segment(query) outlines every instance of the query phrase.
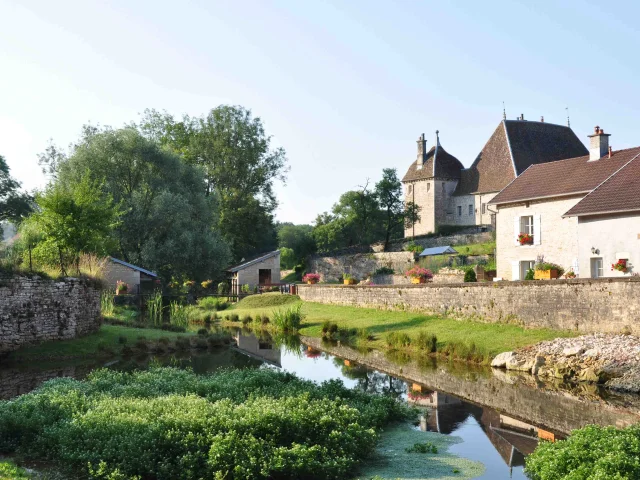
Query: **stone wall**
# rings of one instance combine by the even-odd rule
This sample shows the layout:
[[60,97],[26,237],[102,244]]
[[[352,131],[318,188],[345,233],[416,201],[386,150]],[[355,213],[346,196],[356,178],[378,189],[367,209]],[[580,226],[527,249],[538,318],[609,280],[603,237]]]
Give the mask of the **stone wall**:
[[332,257],[327,257],[315,256],[310,258],[307,263],[307,272],[312,272],[320,274],[322,281],[336,281],[344,273],[348,273],[354,276],[359,280],[367,278],[380,268],[385,267],[393,269],[398,274],[403,273],[414,265],[414,255],[410,252],[382,252],[380,253],[372,253],[348,255],[344,255]]
[[100,304],[100,288],[87,281],[70,278],[58,281],[34,277],[0,277],[0,354],[6,353],[24,346],[37,344],[45,341],[69,339],[95,332],[101,325]]
[[[489,242],[493,240],[492,232],[482,232],[478,233],[466,233],[451,235],[434,237],[418,238],[412,240],[408,238],[401,242],[393,242],[389,251],[403,251],[406,245],[412,242],[425,248],[428,248],[440,246],[450,246],[463,245]],[[376,244],[373,246],[374,251],[383,247]],[[465,252],[459,252],[463,254]]]
[[529,327],[539,327],[576,330],[582,332],[603,332],[612,333],[627,332],[640,335],[640,277],[594,280],[590,279],[515,282],[469,283],[444,285],[435,283],[420,285],[392,286],[378,286],[300,285],[299,296],[306,301],[353,306],[414,311],[447,315],[456,318],[495,323],[514,323]]
[[434,275],[433,279],[433,283],[442,283],[446,284],[459,283],[463,283],[464,281],[465,271],[463,270],[452,268],[445,268],[440,269],[437,274]]

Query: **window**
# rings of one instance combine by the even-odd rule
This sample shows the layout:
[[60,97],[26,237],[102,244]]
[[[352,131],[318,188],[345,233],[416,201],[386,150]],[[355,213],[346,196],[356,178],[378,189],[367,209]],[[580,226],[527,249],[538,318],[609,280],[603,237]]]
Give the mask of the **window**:
[[481,207],[481,211],[483,215],[486,214],[486,203],[482,203]]
[[461,216],[462,214],[462,206],[458,206],[457,208],[458,214],[458,216]]
[[474,212],[473,211],[473,205],[469,205],[468,208],[468,212],[469,216],[473,216]]
[[591,258],[591,277],[594,278],[599,278],[604,276],[603,269],[603,260],[600,256],[600,258]]
[[534,234],[533,216],[524,216],[520,218],[520,233],[524,233],[533,236]]
[[534,269],[534,261],[521,261],[520,264],[520,279],[523,280],[526,278],[527,273],[529,269]]

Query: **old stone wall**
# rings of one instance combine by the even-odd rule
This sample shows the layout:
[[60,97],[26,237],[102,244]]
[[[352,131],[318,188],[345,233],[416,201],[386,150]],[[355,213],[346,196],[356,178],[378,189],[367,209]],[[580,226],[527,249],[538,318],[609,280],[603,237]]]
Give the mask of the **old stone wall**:
[[35,276],[31,277],[13,276],[15,277],[0,277],[0,355],[24,346],[37,344],[45,341],[69,339],[95,332],[101,325],[100,304],[100,288],[88,281],[70,278],[56,281]]
[[[478,233],[462,233],[458,234],[434,237],[418,238],[412,240],[408,238],[400,242],[395,242],[391,244],[390,251],[403,251],[406,245],[412,242],[425,248],[428,248],[440,246],[451,246],[472,244],[489,242],[493,240],[492,232],[482,232]],[[382,245],[373,245],[374,252],[382,248]],[[463,254],[465,252],[459,252]]]
[[433,279],[433,283],[443,283],[447,284],[458,283],[463,283],[464,281],[465,271],[460,269],[450,268],[445,267],[439,270],[437,274],[434,275]]
[[539,327],[576,330],[582,332],[603,332],[612,333],[627,332],[640,335],[640,278],[589,279],[513,282],[408,285],[404,286],[370,286],[304,285],[299,287],[299,294],[304,301],[385,309],[405,310],[448,315],[454,318],[496,323],[514,323],[529,327]]
[[369,277],[378,269],[384,267],[393,269],[395,273],[402,274],[413,266],[414,262],[414,255],[410,252],[382,252],[380,253],[372,253],[348,255],[329,257],[315,256],[310,258],[307,263],[307,272],[312,272],[320,274],[322,281],[337,281],[345,272],[355,276],[359,281]]

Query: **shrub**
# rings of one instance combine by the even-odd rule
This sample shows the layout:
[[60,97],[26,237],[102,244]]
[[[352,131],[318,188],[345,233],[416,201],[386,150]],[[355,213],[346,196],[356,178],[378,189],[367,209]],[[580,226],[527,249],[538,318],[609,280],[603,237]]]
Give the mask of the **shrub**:
[[287,309],[277,310],[273,312],[273,323],[279,331],[289,333],[296,333],[300,327],[304,316],[301,311],[302,304],[298,304],[297,306],[293,306]]
[[533,269],[528,269],[525,276],[524,280],[534,280],[535,276],[535,273]]
[[198,307],[204,310],[209,311],[220,311],[224,310],[228,307],[228,303],[220,298],[216,297],[204,297],[198,300]]
[[388,267],[384,266],[386,267],[381,267],[379,268],[374,271],[374,275],[391,275],[395,273],[395,272],[392,268]]
[[575,431],[565,440],[554,442],[541,442],[532,454],[527,457],[525,471],[532,480],[552,480],[625,479],[640,478],[640,427],[636,425],[622,429],[618,429],[614,427],[601,427],[591,425]]
[[416,266],[411,269],[405,272],[405,275],[414,278],[422,278],[426,280],[431,280],[433,277],[433,273],[428,269],[423,268],[418,266]]
[[204,280],[206,281],[201,282],[201,287],[206,290],[207,289],[211,288],[213,284],[213,281],[211,280]]
[[251,293],[251,289],[249,284],[245,284],[241,285],[241,293],[246,294],[247,294]]
[[248,315],[244,315],[241,320],[241,322],[243,325],[247,325],[253,321],[252,317]]
[[386,336],[386,341],[387,345],[391,348],[408,347],[411,343],[411,338],[406,333],[402,332],[389,332]]
[[319,385],[299,379],[293,374],[265,369],[228,370],[207,377],[172,368],[154,368],[149,371],[127,373],[103,369],[91,373],[84,382],[65,378],[50,381],[37,390],[13,400],[0,403],[0,452],[12,453],[17,450],[35,460],[52,460],[77,472],[72,478],[85,478],[90,470],[100,469],[102,478],[175,478],[194,480],[199,478],[260,479],[312,479],[351,478],[357,468],[374,450],[377,438],[376,431],[392,421],[406,420],[414,416],[410,410],[389,396],[373,395],[346,388],[340,381],[333,380]]
[[302,277],[302,281],[306,283],[307,282],[319,282],[320,280],[320,275],[316,273],[307,273]]
[[464,280],[464,282],[467,283],[477,282],[477,279],[475,271],[471,268],[470,268],[465,271]]
[[435,353],[437,350],[437,338],[436,336],[425,331],[420,331],[415,342],[418,348],[422,350],[425,350],[430,353]]
[[188,314],[187,310],[184,306],[177,302],[171,302],[170,307],[170,324],[181,327],[188,327]]
[[208,331],[206,328],[202,328],[197,331],[197,333],[198,335],[203,336],[207,336],[209,332]]
[[147,309],[147,316],[150,323],[157,326],[162,324],[163,318],[163,300],[161,291],[156,291],[153,295],[148,298],[146,303]]
[[417,254],[420,254],[424,249],[425,248],[421,246],[412,241],[413,242],[410,242],[404,246],[404,250],[410,252]]
[[128,340],[126,336],[122,335],[121,334],[118,338],[118,343],[122,345],[126,344]]
[[114,294],[110,291],[104,290],[101,295],[101,314],[105,317],[113,317],[115,305],[114,304]]
[[234,313],[234,314],[229,315],[227,318],[230,322],[239,322],[240,320],[239,315]]
[[268,316],[266,315],[262,315],[261,323],[262,325],[266,325],[270,323],[270,320]]

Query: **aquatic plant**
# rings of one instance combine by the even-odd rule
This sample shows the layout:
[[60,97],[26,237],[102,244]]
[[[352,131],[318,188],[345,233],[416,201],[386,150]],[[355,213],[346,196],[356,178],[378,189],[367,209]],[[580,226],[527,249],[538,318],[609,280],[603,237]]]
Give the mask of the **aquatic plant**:
[[298,305],[290,307],[286,309],[276,310],[272,313],[273,319],[273,323],[278,330],[287,333],[296,333],[300,327],[304,316],[301,311],[302,305],[298,303]]
[[101,313],[103,317],[114,317],[114,311],[115,307],[114,302],[114,293],[108,290],[104,290],[101,295]]
[[188,327],[188,313],[186,307],[177,302],[171,302],[170,307],[170,324],[175,326],[182,327]]
[[147,316],[149,323],[156,326],[160,326],[163,321],[163,300],[162,293],[158,290],[148,298],[146,303],[147,311]]

